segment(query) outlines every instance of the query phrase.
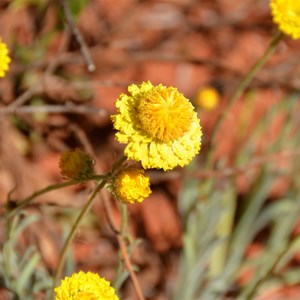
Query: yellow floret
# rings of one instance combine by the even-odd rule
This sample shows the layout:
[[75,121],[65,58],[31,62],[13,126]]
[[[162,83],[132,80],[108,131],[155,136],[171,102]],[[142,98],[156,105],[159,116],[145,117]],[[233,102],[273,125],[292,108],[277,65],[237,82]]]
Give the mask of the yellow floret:
[[196,98],[196,102],[199,108],[206,111],[210,111],[214,109],[219,103],[219,94],[217,90],[211,87],[205,87],[207,88],[203,88],[197,92]]
[[10,57],[9,56],[9,52],[7,47],[6,44],[2,42],[2,41],[0,37],[0,79],[1,77],[3,78],[8,70],[9,70],[9,64],[11,61]]
[[125,150],[125,155],[130,159],[140,161],[145,169],[152,168],[162,169],[166,171],[174,168],[177,166],[186,166],[200,150],[202,133],[199,119],[190,101],[186,98],[173,87],[166,87],[161,84],[154,86],[148,81],[138,85],[133,84],[128,87],[129,95],[121,94],[116,103],[118,113],[112,117],[114,128],[119,131],[116,134],[116,138],[119,142],[128,144]]
[[274,23],[276,23],[281,31],[285,34],[295,39],[300,39],[300,0],[271,0],[270,5]]
[[118,296],[115,293],[115,289],[110,286],[110,282],[101,277],[97,274],[89,272],[85,273],[81,271],[78,273],[74,273],[71,277],[67,277],[62,281],[60,286],[55,289],[56,296],[55,300],[119,300]]
[[132,203],[140,203],[144,201],[151,193],[150,185],[150,181],[148,176],[146,176],[144,170],[131,167],[124,169],[117,174],[113,181],[112,186],[112,191],[116,198],[121,201],[125,204]]

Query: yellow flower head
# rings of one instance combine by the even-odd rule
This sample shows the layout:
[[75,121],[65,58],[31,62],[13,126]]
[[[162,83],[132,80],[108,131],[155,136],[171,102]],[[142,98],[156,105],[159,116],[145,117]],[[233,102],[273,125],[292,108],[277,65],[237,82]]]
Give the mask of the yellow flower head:
[[8,54],[9,52],[7,47],[5,43],[3,43],[1,37],[0,40],[0,78],[5,76],[5,74],[8,70],[9,68],[9,64],[11,61],[11,60]]
[[148,176],[146,176],[144,170],[135,168],[134,167],[130,167],[120,171],[113,180],[111,185],[111,189],[116,198],[126,204],[131,203],[131,204],[136,203],[140,203],[151,194],[150,184],[150,180]]
[[219,103],[219,94],[217,90],[211,87],[207,87],[198,91],[196,97],[196,101],[199,108],[206,111],[210,111],[214,109]]
[[274,23],[278,25],[280,30],[285,34],[290,36],[294,39],[300,38],[300,0],[271,0],[270,5]]
[[93,167],[94,163],[93,158],[82,150],[77,148],[73,150],[66,151],[61,155],[59,165],[61,173],[64,178],[77,180],[80,181],[84,181],[91,177],[94,173]]
[[110,286],[110,282],[101,277],[97,274],[89,272],[85,273],[81,271],[78,273],[74,273],[71,277],[67,277],[63,279],[60,286],[55,289],[56,296],[55,300],[119,300],[118,296],[115,293],[115,289]]
[[141,161],[142,165],[145,169],[152,168],[162,169],[166,171],[174,168],[177,166],[186,166],[200,150],[202,133],[199,119],[191,103],[174,87],[166,87],[161,84],[154,86],[148,81],[138,85],[133,84],[128,87],[129,95],[121,94],[116,103],[119,112],[111,118],[117,131],[116,138],[119,142],[128,144],[125,150],[125,155],[130,159]]

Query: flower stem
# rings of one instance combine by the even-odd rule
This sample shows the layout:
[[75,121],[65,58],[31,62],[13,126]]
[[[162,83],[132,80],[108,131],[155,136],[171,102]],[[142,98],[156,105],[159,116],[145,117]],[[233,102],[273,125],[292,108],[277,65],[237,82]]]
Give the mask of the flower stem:
[[122,279],[120,276],[121,269],[124,264],[130,276],[133,285],[137,295],[137,300],[145,300],[143,293],[136,275],[130,259],[129,255],[127,251],[126,243],[125,239],[128,237],[126,232],[128,216],[127,206],[123,204],[120,205],[122,217],[121,229],[116,228],[115,223],[112,218],[112,215],[110,211],[110,207],[106,201],[104,202],[108,220],[109,218],[109,223],[112,227],[112,229],[115,233],[119,246],[122,259],[123,257],[123,262],[118,265],[117,273],[117,277],[116,284],[118,290],[122,283]]
[[74,180],[71,180],[66,182],[50,185],[40,190],[35,192],[30,196],[26,198],[22,201],[16,204],[16,206],[12,208],[9,206],[13,204],[11,200],[9,200],[6,206],[7,208],[8,213],[6,219],[7,217],[7,222],[6,231],[7,239],[11,239],[10,238],[11,229],[14,217],[25,207],[30,204],[33,200],[39,196],[40,196],[54,190],[60,189],[64,187],[76,184],[78,182]]
[[[123,155],[113,166],[111,172],[103,176],[98,176],[99,180],[97,185],[83,209],[80,213],[72,227],[72,228],[64,244],[60,257],[57,269],[54,278],[53,283],[53,287],[50,294],[50,299],[52,300],[54,297],[54,290],[58,283],[61,277],[62,271],[66,257],[68,251],[77,229],[78,229],[79,225],[82,220],[87,214],[92,206],[98,193],[106,184],[112,175],[114,171],[118,169],[123,163],[127,158]],[[93,178],[95,179],[95,175]]]
[[242,80],[236,88],[233,93],[228,102],[227,106],[220,116],[215,125],[213,129],[210,141],[208,147],[208,152],[207,167],[211,166],[213,158],[213,147],[215,143],[216,137],[223,122],[227,117],[230,110],[243,93],[260,69],[261,69],[268,59],[275,51],[277,46],[281,40],[283,36],[282,32],[277,31],[274,35],[266,51],[258,60]]
[[[53,282],[53,286],[52,293],[54,292],[54,288],[57,286],[60,279],[61,278],[62,270],[66,257],[69,247],[72,241],[76,231],[77,230],[80,223],[84,217],[85,217],[92,206],[97,195],[100,190],[104,187],[107,182],[107,180],[102,180],[96,187],[93,192],[88,201],[74,223],[70,232],[64,244],[60,257],[59,262]],[[52,299],[53,297],[49,298]]]
[[122,155],[119,160],[115,163],[114,164],[112,167],[112,173],[113,173],[118,170],[121,166],[127,159],[127,157],[123,155]]
[[140,300],[145,300],[141,287],[138,280],[131,262],[126,248],[125,242],[122,237],[121,234],[117,234],[117,238],[120,249],[124,262],[125,265],[130,275],[132,282],[132,283],[137,294],[137,299]]
[[[118,252],[119,260],[118,258],[118,263],[116,271],[116,275],[115,279],[114,286],[117,292],[118,293],[121,286],[126,278],[125,276],[124,278],[123,268],[124,264],[122,255],[121,251]],[[122,219],[120,231],[120,232],[117,233],[118,235],[119,233],[124,241],[127,237],[127,231],[128,215],[127,206],[122,203],[119,202],[119,206],[121,210],[122,215]]]
[[66,182],[50,185],[40,190],[35,192],[30,196],[26,198],[22,201],[16,204],[18,205],[10,211],[8,215],[8,218],[10,218],[17,213],[23,208],[30,204],[31,200],[32,201],[39,196],[49,192],[55,190],[72,185],[73,185],[79,182],[78,181],[72,180]]
[[127,206],[122,203],[120,203],[120,205],[122,216],[121,230],[121,234],[122,238],[126,238],[127,237],[127,233],[128,217],[128,213]]

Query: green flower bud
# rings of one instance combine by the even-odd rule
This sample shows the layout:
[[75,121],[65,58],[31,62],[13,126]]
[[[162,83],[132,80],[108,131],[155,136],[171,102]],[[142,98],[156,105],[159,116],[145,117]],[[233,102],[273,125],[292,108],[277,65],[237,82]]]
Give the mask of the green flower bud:
[[62,176],[66,179],[71,179],[81,181],[85,181],[95,174],[93,168],[94,162],[93,158],[82,150],[77,148],[73,150],[66,151],[61,155],[59,165]]

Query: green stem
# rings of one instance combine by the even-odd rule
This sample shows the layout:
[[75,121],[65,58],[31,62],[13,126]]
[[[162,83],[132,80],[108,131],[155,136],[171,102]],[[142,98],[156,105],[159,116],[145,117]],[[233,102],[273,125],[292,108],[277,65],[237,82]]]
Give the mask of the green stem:
[[260,57],[236,88],[229,100],[226,109],[224,110],[214,126],[210,141],[208,147],[208,152],[207,167],[211,166],[213,157],[213,153],[212,149],[215,143],[216,137],[223,122],[228,115],[228,113],[233,106],[243,93],[260,69],[261,69],[268,59],[275,51],[277,46],[281,40],[283,36],[282,32],[277,31],[273,37],[268,48],[262,57]]
[[[69,186],[81,183],[80,181],[76,180],[70,180],[65,182],[53,184],[46,187],[38,191],[34,192],[34,193],[17,204],[17,206],[12,209],[8,208],[9,212],[7,216],[7,225],[8,231],[10,230],[11,222],[12,218],[25,207],[28,205],[36,198],[51,191],[63,188]],[[108,176],[106,175],[94,175],[87,179],[90,180],[96,180],[98,181],[103,180],[108,178]],[[9,203],[8,206],[9,208]]]
[[272,264],[262,277],[254,284],[248,294],[245,298],[239,298],[242,299],[246,299],[250,300],[254,299],[257,293],[260,286],[269,278],[274,274],[277,267],[281,260],[285,255],[288,251],[290,247],[289,248],[289,244],[276,258]]
[[[54,288],[57,286],[59,281],[61,277],[63,267],[69,247],[72,241],[76,231],[77,230],[79,225],[82,220],[87,214],[92,206],[97,195],[100,190],[104,187],[107,182],[107,180],[102,180],[97,186],[90,197],[88,201],[74,223],[70,232],[64,244],[60,257],[59,262],[53,282],[53,286],[52,293],[54,292]],[[53,297],[49,298],[52,299]]]
[[92,206],[96,197],[98,193],[106,184],[114,172],[116,170],[120,168],[123,163],[127,158],[123,155],[113,166],[111,172],[106,175],[101,177],[102,179],[97,185],[93,192],[88,201],[74,223],[70,232],[64,244],[60,257],[59,262],[54,278],[53,283],[53,287],[50,294],[50,299],[52,300],[54,296],[54,290],[58,283],[61,277],[62,271],[68,250],[70,246],[76,231],[77,230],[79,225],[82,220],[87,214]]
[[127,207],[126,205],[121,203],[120,205],[121,209],[122,216],[121,231],[121,235],[123,239],[127,236],[127,228],[128,216],[128,212]]
[[[28,205],[36,198],[51,191],[63,188],[64,187],[70,186],[72,185],[81,183],[80,181],[76,180],[69,180],[69,181],[61,183],[57,183],[52,185],[50,185],[40,190],[33,193],[33,194],[26,198],[22,201],[18,203],[16,207],[11,210],[8,215],[9,220],[13,215],[14,215],[20,211],[22,209]],[[90,176],[87,180],[95,180],[99,181],[101,180],[105,180],[110,177],[107,175],[96,175],[98,174]],[[119,168],[127,158],[123,156],[113,165],[112,169],[112,173],[113,172]]]
[[8,215],[8,218],[10,218],[14,215],[18,213],[21,209],[30,204],[31,200],[32,201],[39,196],[40,196],[51,191],[55,190],[68,186],[73,185],[78,183],[78,181],[72,180],[66,182],[50,185],[40,190],[35,192],[30,196],[26,198],[22,201],[16,204],[18,205],[10,211]]
[[18,205],[12,209],[9,208],[10,203],[8,201],[7,210],[9,211],[7,215],[7,222],[6,231],[7,239],[9,239],[14,216],[16,216],[22,209],[28,205],[36,198],[51,191],[55,190],[78,183],[78,181],[72,180],[65,182],[51,185],[44,188],[40,190],[35,192],[30,196],[26,198],[22,201],[16,204]]
[[112,170],[111,173],[113,173],[118,170],[121,166],[127,159],[127,157],[123,155],[122,155],[118,161],[112,166]]
[[[118,262],[114,284],[117,294],[118,293],[121,286],[125,279],[123,269],[124,264],[121,251],[119,249],[118,258],[119,256]],[[119,200],[120,205],[119,205],[121,210],[122,218],[121,228],[120,233],[122,239],[124,240],[127,236],[127,231],[126,233],[127,228],[128,214],[127,206],[122,203],[121,204]]]
[[88,181],[93,180],[98,181],[105,180],[109,178],[109,175],[98,175],[96,174],[91,176],[87,179]]

